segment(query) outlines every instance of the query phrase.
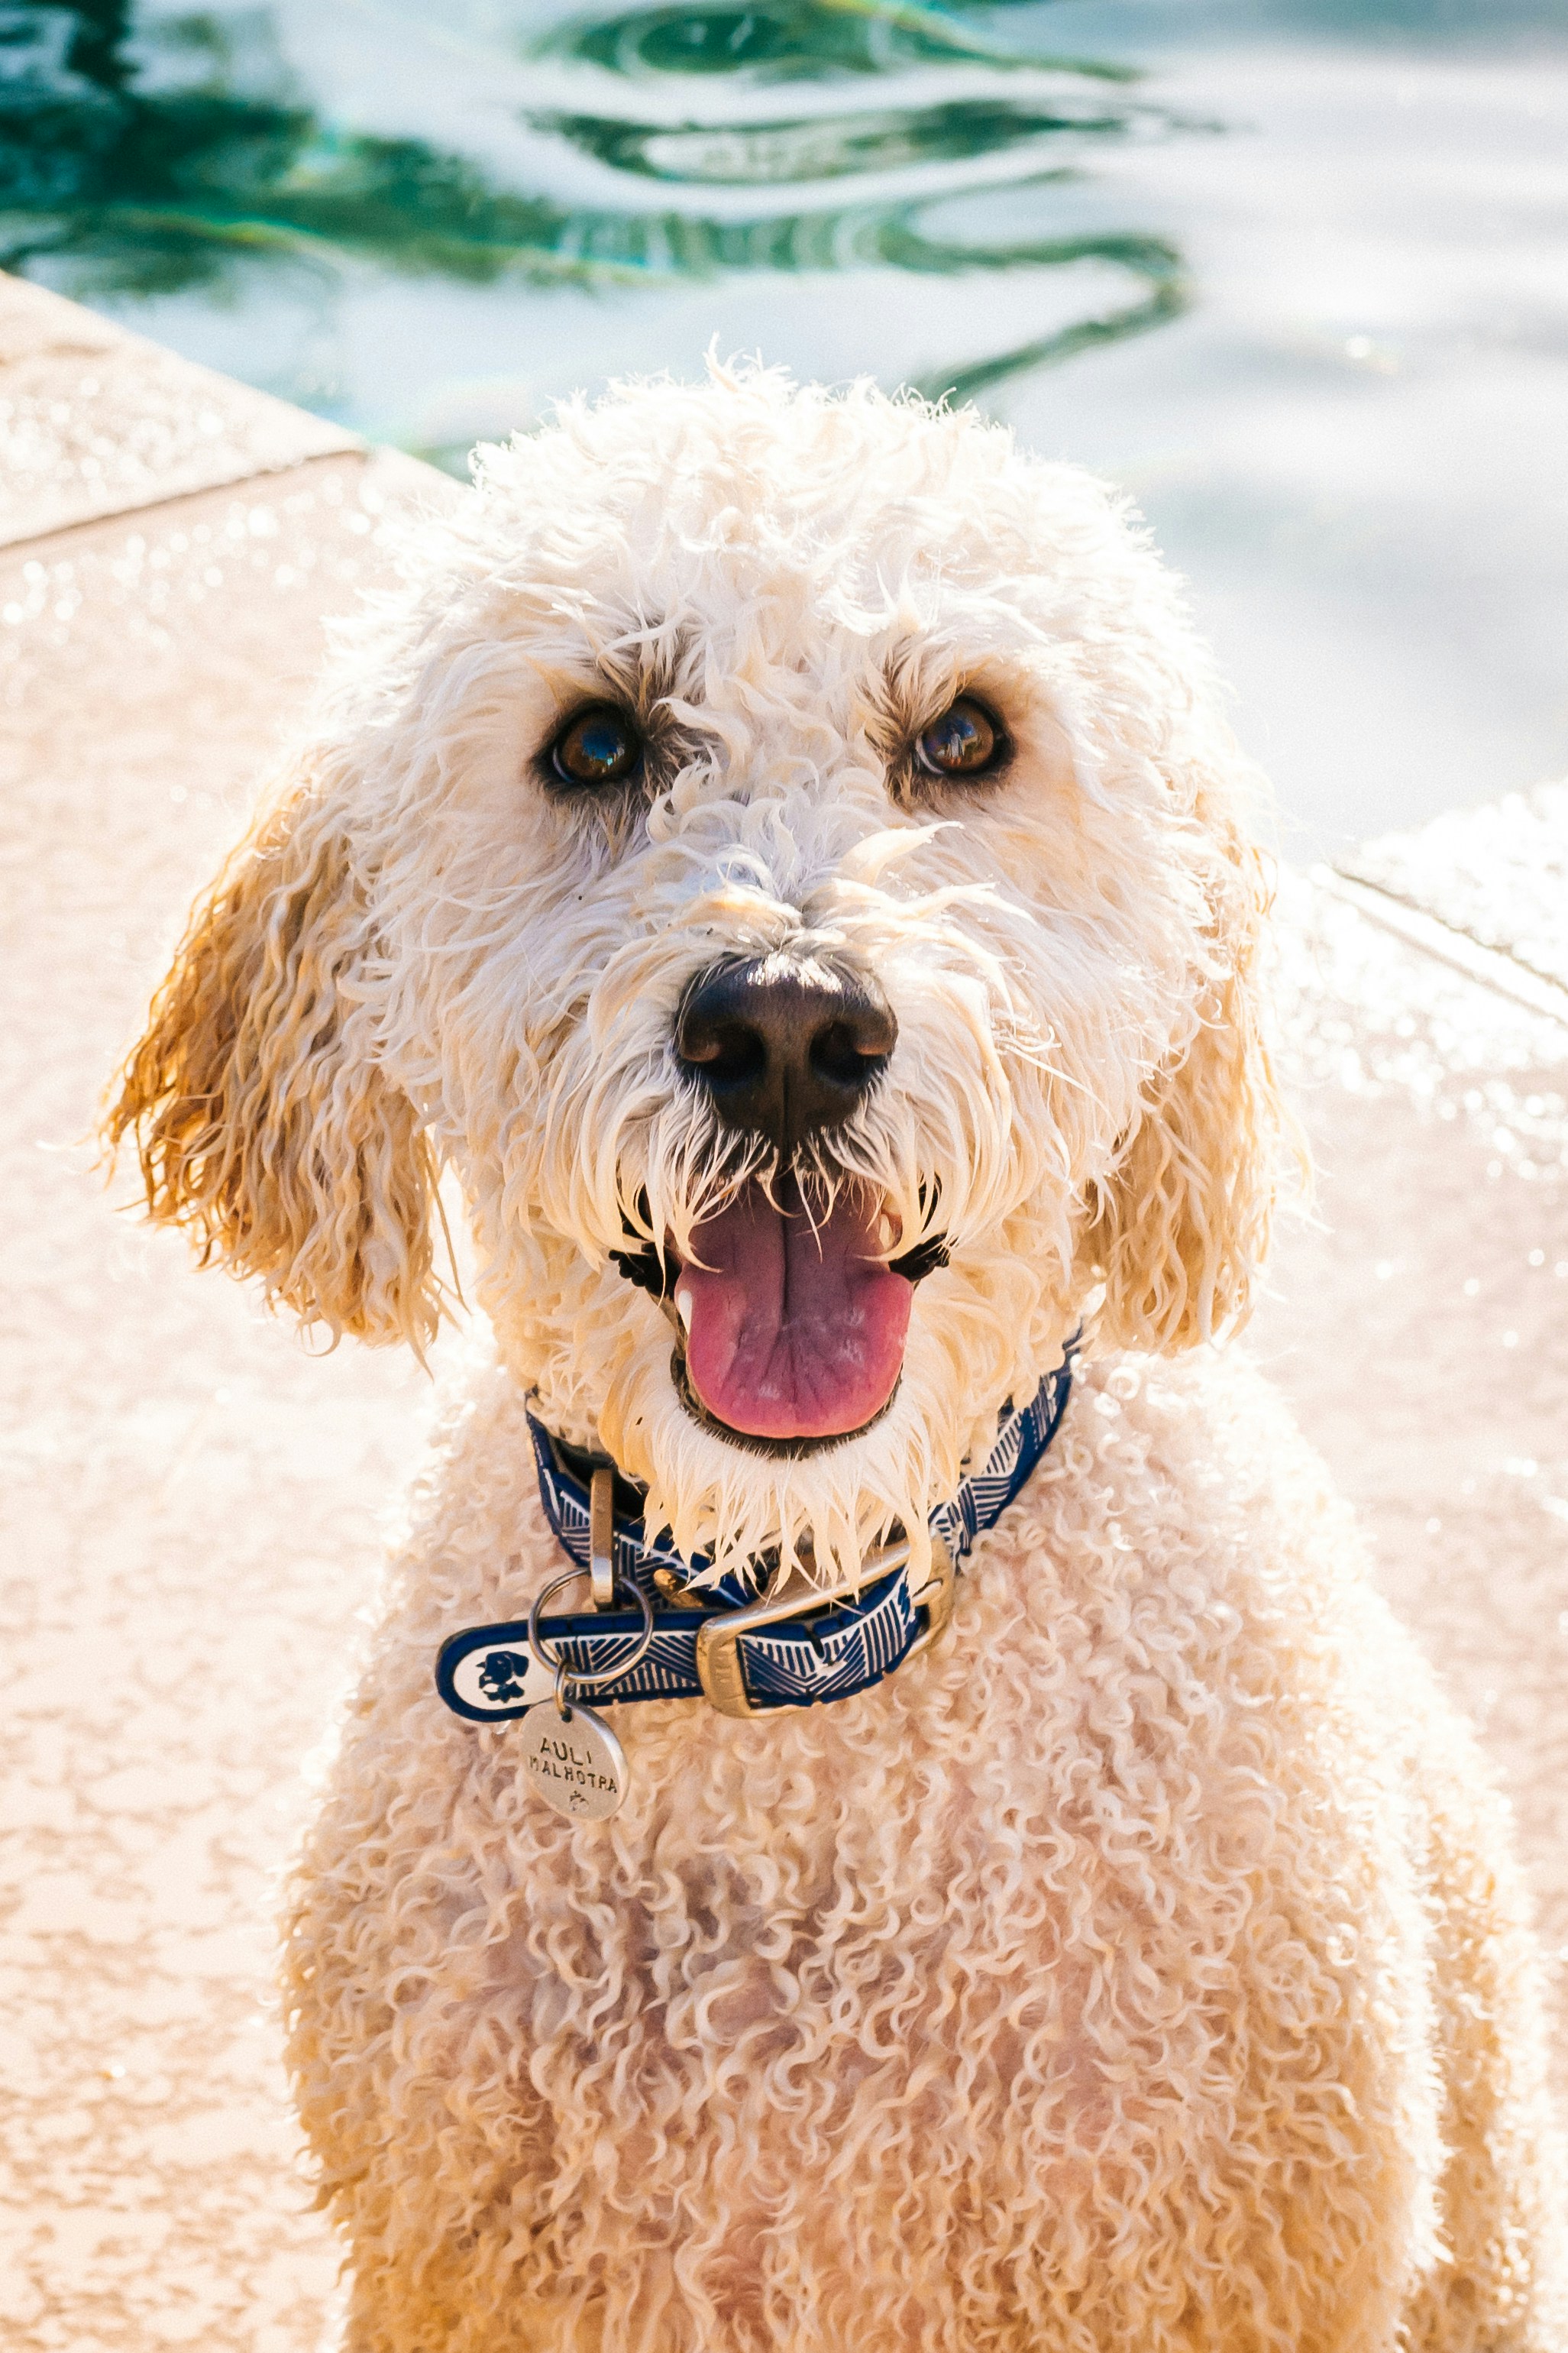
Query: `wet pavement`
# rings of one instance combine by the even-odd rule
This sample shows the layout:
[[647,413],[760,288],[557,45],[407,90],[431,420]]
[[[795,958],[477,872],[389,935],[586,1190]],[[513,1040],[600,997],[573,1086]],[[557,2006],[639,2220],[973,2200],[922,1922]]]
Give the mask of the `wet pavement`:
[[363,448],[355,435],[184,361],[143,339],[120,332],[79,306],[7,280],[0,311],[0,546],[21,543],[70,526],[298,465],[313,458]]
[[[184,1244],[117,1213],[83,1146],[100,1091],[160,975],[188,902],[241,823],[256,777],[298,723],[321,650],[323,624],[382,574],[387,514],[410,497],[449,494],[407,461],[322,445],[317,423],[198,375],[153,370],[168,471],[120,462],[151,363],[94,347],[104,476],[72,475],[73,390],[89,361],[71,323],[0,281],[0,409],[22,392],[60,435],[8,472],[12,548],[0,557],[5,1024],[7,1261],[1,1377],[8,1535],[0,1590],[7,1703],[0,1739],[0,2337],[18,2352],[123,2353],[165,2343],[245,2353],[311,2353],[331,2332],[335,2254],[298,2176],[268,1999],[270,1885],[310,1799],[309,1760],[346,1677],[383,1543],[430,1411],[431,1388],[410,1363],[352,1348],[315,1360],[234,1284],[191,1274]],[[1513,1792],[1552,1951],[1568,1951],[1568,1740],[1555,1704],[1568,1654],[1568,1008],[1545,874],[1563,871],[1568,824],[1562,794],[1454,821],[1451,853],[1426,836],[1367,851],[1359,881],[1295,879],[1285,894],[1290,1056],[1321,1165],[1319,1222],[1288,1230],[1253,1341],[1363,1514],[1383,1581],[1478,1722]]]

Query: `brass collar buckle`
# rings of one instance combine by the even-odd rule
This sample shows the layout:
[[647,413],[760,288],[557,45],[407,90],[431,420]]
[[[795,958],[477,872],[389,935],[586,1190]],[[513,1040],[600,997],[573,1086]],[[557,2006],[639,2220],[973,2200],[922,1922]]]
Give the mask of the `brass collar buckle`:
[[[707,1698],[717,1713],[744,1718],[763,1712],[753,1703],[745,1680],[742,1644],[745,1636],[789,1621],[807,1620],[858,1595],[867,1587],[908,1566],[910,1549],[908,1536],[902,1536],[871,1554],[854,1577],[825,1589],[795,1566],[785,1575],[781,1566],[767,1593],[752,1604],[711,1618],[698,1630],[695,1646],[697,1672]],[[927,1626],[906,1654],[905,1662],[933,1644],[944,1630],[952,1614],[955,1577],[953,1560],[945,1541],[933,1531],[931,1573],[924,1585],[910,1596],[911,1606],[927,1610]]]

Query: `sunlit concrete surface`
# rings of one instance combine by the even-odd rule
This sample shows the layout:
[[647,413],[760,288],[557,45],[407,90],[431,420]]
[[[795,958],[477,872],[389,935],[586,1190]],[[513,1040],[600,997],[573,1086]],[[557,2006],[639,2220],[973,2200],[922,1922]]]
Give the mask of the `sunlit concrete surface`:
[[1531,976],[1568,990],[1568,782],[1558,782],[1473,809],[1458,810],[1434,820],[1415,834],[1393,835],[1369,841],[1340,861],[1340,875],[1371,886],[1399,907],[1418,911],[1517,965],[1521,972],[1494,975],[1505,987]]
[[[427,1384],[410,1364],[359,1350],[315,1363],[226,1281],[191,1277],[183,1246],[114,1214],[79,1145],[109,1071],[132,1035],[187,903],[237,828],[256,776],[294,721],[321,651],[321,620],[381,574],[384,489],[405,464],[340,456],[25,543],[0,559],[5,1095],[4,1517],[0,1987],[0,2344],[84,2353],[170,2342],[280,2353],[317,2342],[335,2261],[295,2179],[268,2000],[269,1881],[301,1810],[300,1761],[323,1728],[375,1570],[381,1515],[404,1483],[427,1406]],[[273,457],[270,403],[246,444],[247,396],[230,386],[234,449]],[[187,370],[184,398],[205,412],[210,383]],[[167,447],[188,446],[175,412]],[[143,486],[120,475],[128,506]]]
[[179,360],[153,343],[120,332],[82,308],[15,279],[5,279],[0,307],[0,544],[14,544],[69,526],[359,447],[356,438],[324,421]]
[[[406,461],[304,452],[298,466],[159,505],[121,473],[121,513],[28,540],[0,559],[5,1135],[5,1422],[4,1710],[0,1715],[0,2341],[20,2352],[131,2353],[168,2342],[221,2353],[312,2353],[331,2332],[335,2256],[297,2171],[268,1996],[270,1884],[310,1799],[301,1769],[345,1681],[382,1543],[429,1415],[430,1388],[405,1360],[351,1349],[313,1361],[243,1293],[113,1209],[81,1148],[100,1087],[135,1028],[190,898],[241,822],[256,776],[299,723],[321,649],[321,623],[385,573],[387,515],[412,498],[451,494]],[[1514,935],[1498,915],[1478,946],[1418,843],[1382,847],[1378,895],[1434,926],[1426,945],[1386,927],[1330,876],[1286,891],[1289,1048],[1322,1169],[1319,1224],[1288,1230],[1254,1340],[1363,1513],[1383,1580],[1472,1712],[1511,1785],[1553,1952],[1568,1943],[1568,1732],[1552,1722],[1568,1647],[1568,1002],[1543,965],[1520,998],[1509,954],[1541,928],[1531,907]],[[1464,855],[1491,864],[1493,915],[1513,888],[1495,821],[1480,818]],[[1561,801],[1532,803],[1530,871],[1563,849]],[[237,448],[247,445],[247,396],[229,386]],[[192,371],[188,399],[210,401],[210,379]]]
[[1247,1335],[1362,1514],[1381,1582],[1482,1733],[1513,1797],[1559,1989],[1568,1955],[1568,1722],[1561,1704],[1568,1659],[1568,990],[1547,1010],[1520,1002],[1506,960],[1468,951],[1463,934],[1420,948],[1339,896],[1327,878],[1285,890],[1287,1057],[1317,1162],[1314,1220],[1284,1221],[1268,1300]]

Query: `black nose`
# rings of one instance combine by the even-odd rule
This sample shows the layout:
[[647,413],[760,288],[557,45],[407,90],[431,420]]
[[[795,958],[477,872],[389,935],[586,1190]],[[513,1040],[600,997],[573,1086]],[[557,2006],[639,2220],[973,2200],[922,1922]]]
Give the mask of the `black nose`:
[[862,1103],[890,1058],[898,1033],[893,1011],[874,979],[829,961],[780,952],[763,958],[721,961],[697,976],[686,994],[676,1023],[676,1054],[687,1077],[708,1092],[725,1124],[763,1134],[785,1156],[806,1136],[846,1122]]

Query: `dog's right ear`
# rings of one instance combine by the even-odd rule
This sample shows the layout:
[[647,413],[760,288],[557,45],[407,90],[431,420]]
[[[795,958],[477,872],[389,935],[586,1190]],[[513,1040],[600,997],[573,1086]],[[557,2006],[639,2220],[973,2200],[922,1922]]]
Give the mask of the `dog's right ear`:
[[217,1259],[237,1276],[260,1275],[270,1297],[313,1323],[376,1342],[402,1338],[421,1350],[439,1318],[431,1232],[437,1174],[432,1150],[413,1104],[380,1067],[374,1008],[363,982],[371,927],[363,892],[352,873],[340,811],[310,775],[260,816],[198,904],[106,1113],[105,1134],[111,1150],[133,1133],[152,1218],[189,1230],[204,1264]]

